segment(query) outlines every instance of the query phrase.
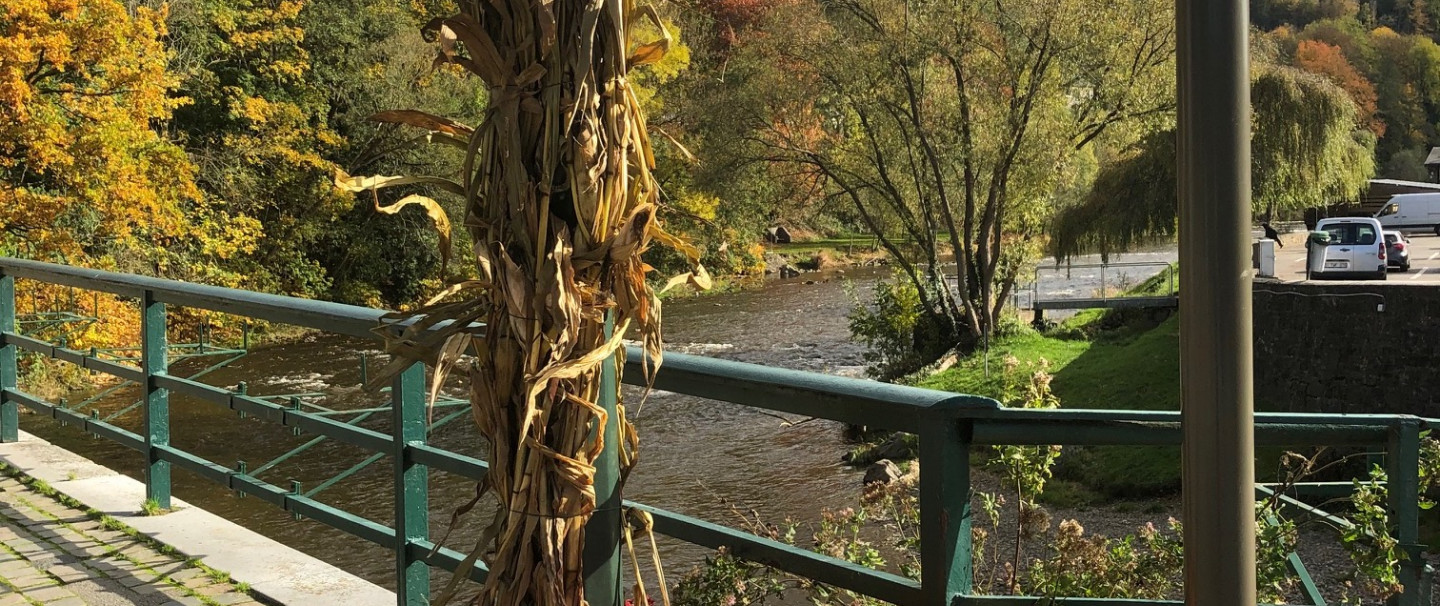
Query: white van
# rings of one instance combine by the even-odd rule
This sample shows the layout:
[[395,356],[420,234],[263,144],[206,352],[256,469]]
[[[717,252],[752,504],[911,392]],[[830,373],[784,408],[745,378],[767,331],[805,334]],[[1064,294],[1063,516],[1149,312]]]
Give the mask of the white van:
[[1316,231],[1328,234],[1328,242],[1321,244],[1312,239],[1307,241],[1308,264],[1310,277],[1316,279],[1387,279],[1386,245],[1380,220],[1370,217],[1337,217],[1322,219],[1317,223]]
[[1376,216],[1385,230],[1395,230],[1414,231],[1418,230],[1433,231],[1440,236],[1440,193],[1406,193],[1394,195]]

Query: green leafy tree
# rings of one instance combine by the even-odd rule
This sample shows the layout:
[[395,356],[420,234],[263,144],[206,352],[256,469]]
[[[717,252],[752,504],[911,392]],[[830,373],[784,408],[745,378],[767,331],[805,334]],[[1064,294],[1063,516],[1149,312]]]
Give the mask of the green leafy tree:
[[336,164],[327,158],[342,142],[326,121],[326,96],[313,82],[310,53],[302,46],[306,33],[298,23],[304,3],[293,0],[219,0],[188,3],[171,15],[174,67],[181,77],[179,92],[192,102],[176,111],[172,127],[198,168],[197,180],[209,199],[260,222],[265,233],[252,254],[235,262],[248,277],[246,287],[291,294],[315,295],[327,284],[323,268],[306,254],[325,221],[349,206],[349,199],[335,192],[329,183]]
[[936,334],[952,343],[974,344],[993,331],[1020,271],[1040,253],[1039,239],[1054,207],[1054,194],[1070,181],[1080,149],[1134,136],[1146,124],[1166,124],[1174,98],[1165,92],[1173,75],[1173,18],[1166,3],[1034,2],[897,3],[890,0],[828,0],[816,3],[795,3],[777,8],[764,32],[735,50],[726,78],[738,95],[724,102],[744,109],[728,112],[743,146],[733,157],[809,176],[825,198],[841,204],[891,253],[901,274],[914,285],[922,312],[936,318]]
[[[1372,133],[1360,127],[1356,107],[1345,90],[1324,77],[1282,66],[1262,66],[1256,69],[1252,82],[1252,211],[1267,217],[1279,211],[1295,210],[1353,198],[1364,186],[1374,171]],[[1067,209],[1057,217],[1052,252],[1059,259],[1092,251],[1107,253],[1123,251],[1153,239],[1170,237],[1176,233],[1177,191],[1174,132],[1161,132],[1146,138],[1123,158],[1101,169],[1091,193],[1082,204]]]

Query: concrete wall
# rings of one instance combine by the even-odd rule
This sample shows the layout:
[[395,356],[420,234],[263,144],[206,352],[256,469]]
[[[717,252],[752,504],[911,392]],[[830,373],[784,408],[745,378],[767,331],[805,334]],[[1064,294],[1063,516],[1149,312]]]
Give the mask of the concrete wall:
[[1257,280],[1254,289],[1255,380],[1257,409],[1274,411],[1362,413],[1407,413],[1440,418],[1440,287],[1412,284],[1405,281],[1289,283]]

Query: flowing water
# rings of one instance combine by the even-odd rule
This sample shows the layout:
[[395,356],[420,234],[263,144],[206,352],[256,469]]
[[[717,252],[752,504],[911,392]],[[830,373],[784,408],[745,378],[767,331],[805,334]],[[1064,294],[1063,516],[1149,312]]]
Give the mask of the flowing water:
[[[854,505],[859,492],[861,472],[842,465],[839,458],[847,449],[837,422],[778,416],[737,405],[657,391],[640,407],[638,389],[627,392],[640,439],[639,461],[624,491],[627,498],[722,524],[741,527],[755,513],[768,522],[817,520],[822,509]],[[667,350],[802,370],[852,376],[863,375],[863,348],[849,339],[846,315],[852,304],[851,288],[864,298],[885,269],[858,269],[846,276],[810,273],[796,279],[768,282],[763,288],[666,302],[665,309]],[[308,491],[363,460],[371,453],[330,440],[265,470],[262,465],[311,439],[258,419],[244,419],[213,405],[176,395],[172,397],[172,444],[225,465],[244,459],[253,475],[286,488],[293,479]],[[373,369],[385,361],[375,342],[318,334],[296,342],[266,346],[202,376],[206,383],[233,388],[243,381],[252,395],[323,392],[316,404],[340,411],[383,406],[384,398],[360,390],[360,354],[367,354]],[[313,522],[296,519],[255,497],[244,498],[178,469],[174,472],[176,496],[379,584],[393,587],[394,563],[388,550]],[[382,459],[318,493],[317,499],[384,523],[392,522],[392,473],[388,459]],[[41,418],[25,416],[24,429],[136,478],[141,476],[141,460],[135,452]],[[431,536],[444,535],[454,509],[475,495],[474,483],[447,474],[431,473]],[[480,457],[482,445],[467,415],[431,432],[431,444]],[[707,550],[666,540],[660,546],[671,581],[701,560]],[[447,545],[467,552],[487,515],[480,512],[462,522]],[[93,404],[104,416],[132,404],[139,394],[132,386],[107,396]],[[197,358],[172,364],[172,373],[185,376],[224,358]],[[362,420],[360,425],[388,432],[387,412]],[[138,409],[119,416],[117,423],[134,431],[139,425]],[[457,384],[446,391],[461,396],[465,390]]]

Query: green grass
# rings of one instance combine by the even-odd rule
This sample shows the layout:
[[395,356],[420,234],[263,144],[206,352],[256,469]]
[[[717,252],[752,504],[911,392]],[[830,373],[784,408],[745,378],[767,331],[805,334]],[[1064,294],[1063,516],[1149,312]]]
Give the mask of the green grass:
[[146,516],[156,516],[165,514],[170,512],[170,509],[162,508],[159,503],[159,502],[154,499],[148,499],[142,503],[141,512]]
[[[1149,310],[1118,310],[1108,313],[1096,313],[1065,323],[1050,334],[1027,332],[1000,339],[990,347],[988,377],[983,352],[978,352],[949,369],[920,381],[919,386],[1006,399],[1006,384],[1017,385],[1043,364],[1054,377],[1051,387],[1065,409],[1179,410],[1179,330],[1178,315],[1156,322],[1156,312]],[[1067,447],[1055,469],[1059,504],[1075,505],[1097,498],[1139,498],[1170,493],[1179,488],[1179,447],[1130,447]],[[1152,289],[1160,280],[1150,280],[1135,289]],[[1007,357],[1013,357],[1007,379]]]

